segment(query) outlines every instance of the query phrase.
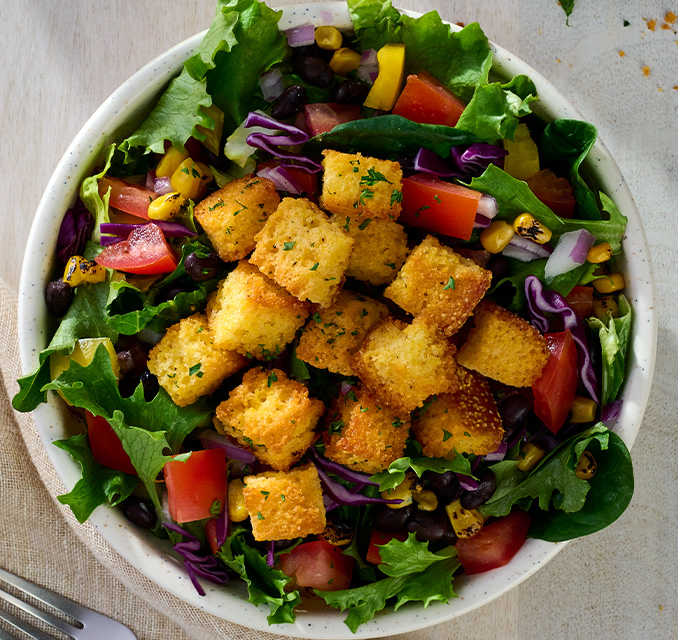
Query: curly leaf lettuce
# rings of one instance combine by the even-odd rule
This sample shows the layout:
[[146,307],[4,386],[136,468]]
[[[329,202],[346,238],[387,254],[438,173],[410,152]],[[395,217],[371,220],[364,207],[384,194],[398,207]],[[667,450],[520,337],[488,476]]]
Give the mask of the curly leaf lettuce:
[[451,471],[472,477],[470,462],[463,455],[459,454],[450,460],[442,458],[418,457],[403,457],[392,462],[386,470],[371,476],[371,480],[379,483],[379,491],[391,490],[404,481],[407,471],[413,470],[419,478],[427,469],[436,473],[443,473],[447,471]]

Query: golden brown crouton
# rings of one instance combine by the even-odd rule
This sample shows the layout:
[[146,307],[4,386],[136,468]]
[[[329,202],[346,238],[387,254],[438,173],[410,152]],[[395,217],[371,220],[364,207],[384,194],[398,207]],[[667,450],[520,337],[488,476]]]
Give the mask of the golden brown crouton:
[[388,317],[370,330],[360,348],[351,359],[351,364],[365,385],[379,402],[401,413],[407,413],[422,405],[427,398],[434,394],[456,391],[458,384],[454,357],[455,349],[435,328],[416,320],[410,325]]
[[427,236],[410,254],[396,278],[385,290],[384,295],[416,317],[422,316],[429,322],[437,326],[448,336],[455,334],[470,315],[491,284],[491,272],[480,267],[471,260],[461,257],[452,249],[443,245],[434,236]]
[[539,377],[550,356],[545,338],[524,319],[488,300],[483,300],[474,310],[474,325],[469,332],[466,342],[461,346],[457,355],[457,362],[466,368],[475,370],[485,376],[514,387],[527,387],[532,385]]
[[376,285],[388,284],[393,280],[404,262],[408,252],[407,243],[407,236],[401,224],[391,220],[352,215],[334,214],[330,219],[349,232],[355,241],[346,275]]
[[395,460],[402,457],[409,432],[410,421],[408,413],[402,413],[400,417],[392,410],[385,406],[380,405],[363,388],[354,388],[345,395],[337,399],[328,415],[327,423],[328,431],[324,434],[325,452],[326,457],[349,468],[372,474],[384,470]]
[[249,514],[255,540],[259,541],[293,539],[323,532],[326,524],[326,515],[321,486],[316,469],[312,464],[285,472],[268,472],[244,477],[243,494],[246,508]]
[[369,329],[388,313],[386,306],[370,298],[343,289],[334,304],[326,310],[320,310],[312,315],[304,330],[296,350],[297,357],[315,367],[349,376],[354,374],[350,361],[350,357],[360,345]]
[[367,218],[397,219],[401,212],[402,172],[399,163],[368,157],[363,157],[360,153],[350,154],[325,149],[323,164],[324,169],[322,193],[320,197],[321,206],[332,213],[346,215],[356,215]]
[[504,431],[494,398],[485,379],[477,373],[458,367],[459,388],[454,394],[441,394],[424,410],[414,417],[412,427],[415,437],[423,446],[423,452],[425,456],[447,458],[454,456],[454,452],[483,455],[496,451],[502,439]]
[[199,313],[186,318],[169,327],[164,337],[149,353],[148,368],[178,406],[184,406],[194,403],[199,397],[212,393],[228,377],[247,364],[247,359],[234,351],[215,347],[205,314]]
[[354,241],[348,233],[335,224],[313,203],[303,198],[285,198],[256,237],[257,245],[249,261],[258,266],[262,272],[301,300],[308,300],[324,307],[330,306],[336,297],[344,281]]
[[279,369],[266,370],[257,367],[246,372],[240,385],[230,392],[229,398],[217,406],[216,415],[221,424],[218,428],[223,434],[233,437],[241,444],[253,452],[259,460],[277,470],[287,470],[299,460],[313,440],[315,425],[326,409],[320,400],[309,398],[307,388],[301,383],[290,379]]
[[220,257],[225,262],[240,260],[249,254],[255,247],[254,237],[264,225],[267,219],[276,209],[280,200],[273,181],[250,174],[242,178],[231,181],[222,188],[203,199],[194,209],[195,217],[203,228]]
[[208,320],[215,344],[223,348],[232,349],[248,357],[267,359],[274,357],[293,339],[297,330],[303,325],[308,314],[308,307],[274,282],[261,274],[257,268],[245,261],[241,261],[237,266],[218,286],[216,293],[208,302]]

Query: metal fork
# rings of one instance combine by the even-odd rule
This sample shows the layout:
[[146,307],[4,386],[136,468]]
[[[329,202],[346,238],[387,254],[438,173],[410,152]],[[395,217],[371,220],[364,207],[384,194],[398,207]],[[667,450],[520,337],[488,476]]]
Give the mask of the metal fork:
[[[71,624],[47,612],[37,608],[0,588],[0,599],[15,606],[54,629],[58,630],[74,640],[136,640],[134,633],[124,625],[104,615],[83,606],[4,570],[0,568],[0,580],[21,592],[29,595],[75,621],[75,624]],[[5,611],[0,608],[0,618],[35,640],[54,640],[54,636],[48,635],[28,623]],[[17,640],[17,638],[0,629],[0,640]]]

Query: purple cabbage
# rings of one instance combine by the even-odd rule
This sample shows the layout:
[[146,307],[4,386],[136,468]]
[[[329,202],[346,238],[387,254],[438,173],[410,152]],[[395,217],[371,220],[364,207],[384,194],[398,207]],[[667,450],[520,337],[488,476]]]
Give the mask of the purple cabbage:
[[252,452],[230,442],[227,438],[216,433],[206,432],[201,437],[201,443],[204,448],[209,449],[221,449],[225,451],[226,455],[229,459],[236,460],[248,464],[252,464],[256,461],[256,457]]
[[372,481],[368,475],[363,473],[351,470],[335,462],[330,461],[320,456],[313,447],[309,447],[307,453],[312,460],[316,467],[320,467],[326,471],[334,474],[346,481],[357,483],[364,486],[367,485],[379,486],[379,483]]
[[602,408],[601,415],[601,420],[606,426],[610,423],[615,422],[619,417],[623,404],[623,400],[617,400],[607,404]]
[[414,171],[435,175],[441,177],[460,177],[459,172],[451,166],[437,154],[433,151],[421,146],[414,159]]
[[269,548],[267,554],[267,566],[271,567],[272,568],[274,566],[275,562],[275,558],[274,554],[275,550],[275,541],[270,541]]
[[503,169],[504,161],[504,157],[508,154],[503,148],[487,143],[475,143],[464,149],[458,146],[452,147],[450,152],[450,156],[458,171],[461,175],[456,177],[471,178],[478,177],[487,169],[490,164],[494,164]]
[[72,256],[82,254],[87,241],[91,236],[95,223],[95,219],[79,198],[74,207],[68,210],[64,216],[59,231],[57,241],[57,256],[60,261],[65,264]]
[[339,483],[331,479],[319,466],[315,465],[318,473],[319,478],[327,495],[332,502],[340,505],[357,506],[361,506],[369,504],[398,504],[402,502],[401,498],[390,500],[382,498],[371,497],[358,493],[354,493]]

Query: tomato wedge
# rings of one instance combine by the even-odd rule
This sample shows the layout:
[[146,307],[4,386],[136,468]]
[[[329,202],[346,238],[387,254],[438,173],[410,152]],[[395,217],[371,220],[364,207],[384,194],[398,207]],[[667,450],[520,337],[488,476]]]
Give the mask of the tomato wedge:
[[336,103],[315,103],[305,105],[304,110],[304,114],[306,129],[311,135],[316,135],[330,131],[337,125],[356,120],[361,118],[360,105],[343,105]]
[[287,575],[293,578],[298,586],[307,587],[325,591],[331,591],[345,589],[349,587],[352,575],[354,560],[349,556],[345,555],[336,547],[325,541],[318,540],[301,544],[292,549],[290,553],[281,554],[282,571]]
[[88,437],[93,456],[103,466],[137,476],[137,472],[117,435],[111,426],[103,417],[95,415],[88,411],[86,411],[86,420],[88,431]]
[[576,344],[569,330],[563,332],[546,334],[545,336],[551,355],[539,379],[533,384],[532,388],[534,395],[534,412],[555,435],[563,425],[569,412],[571,404],[575,395],[578,381],[578,361]]
[[385,545],[393,539],[396,539],[403,542],[407,539],[408,535],[407,531],[383,532],[373,529],[366,557],[367,561],[373,564],[381,564],[382,562],[379,547]]
[[168,461],[164,467],[164,474],[168,495],[169,511],[172,518],[179,523],[190,522],[212,517],[215,503],[219,502],[224,507],[227,489],[227,465],[225,451],[218,449],[210,449],[201,451],[194,451],[186,461]]
[[589,286],[575,286],[565,298],[566,301],[576,314],[578,318],[583,319],[590,317],[592,312],[593,291],[593,287]]
[[151,201],[157,197],[155,192],[151,191],[117,178],[111,177],[102,177],[98,183],[99,196],[103,198],[110,188],[110,194],[109,205],[114,208],[125,213],[146,219],[148,219],[148,207]]
[[558,178],[550,169],[545,169],[538,172],[525,180],[531,190],[538,199],[549,207],[557,216],[568,218],[572,218],[576,203],[571,185],[565,177]]
[[434,77],[427,72],[423,71],[418,74],[408,76],[406,84],[393,109],[392,113],[401,116],[418,123],[452,126],[456,125],[466,105]]
[[525,540],[531,524],[530,516],[524,511],[517,510],[485,526],[473,537],[459,539],[455,545],[459,560],[466,574],[471,575],[485,572],[508,564],[523,544]]
[[470,239],[473,229],[481,193],[452,183],[446,182],[435,176],[421,173],[402,179],[402,211],[398,221],[420,228],[465,240]]
[[166,241],[164,234],[158,226],[153,223],[149,223],[133,230],[127,239],[104,248],[94,260],[100,265],[120,271],[137,274],[152,275],[172,272],[177,267],[178,261],[173,251]]

